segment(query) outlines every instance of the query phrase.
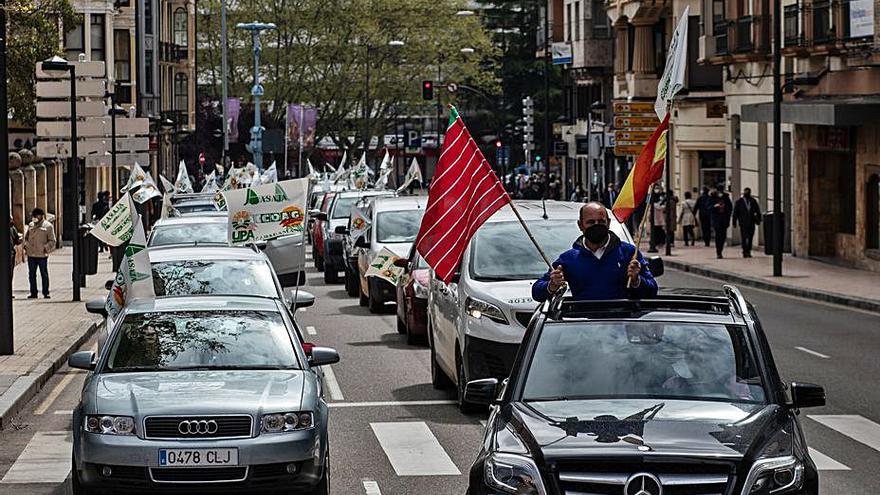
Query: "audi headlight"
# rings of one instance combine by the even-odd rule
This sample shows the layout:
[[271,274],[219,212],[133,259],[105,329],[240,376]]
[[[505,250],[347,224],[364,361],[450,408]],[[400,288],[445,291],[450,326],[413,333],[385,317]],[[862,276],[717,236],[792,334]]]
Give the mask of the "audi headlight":
[[484,470],[484,480],[490,486],[505,493],[529,495],[547,495],[537,466],[530,458],[513,454],[501,453],[492,453],[486,460]]
[[261,433],[277,433],[304,430],[314,427],[314,417],[312,412],[286,412],[284,413],[276,413],[263,415],[261,422]]
[[803,483],[803,474],[804,468],[802,462],[793,456],[759,459],[752,465],[745,482],[742,495],[758,495],[781,494],[800,489]]
[[484,317],[501,324],[509,324],[507,319],[501,310],[501,309],[494,305],[484,301],[470,297],[468,297],[466,301],[466,311],[472,318],[479,319]]
[[112,435],[135,435],[134,419],[128,416],[88,415],[85,419],[85,430],[92,433]]

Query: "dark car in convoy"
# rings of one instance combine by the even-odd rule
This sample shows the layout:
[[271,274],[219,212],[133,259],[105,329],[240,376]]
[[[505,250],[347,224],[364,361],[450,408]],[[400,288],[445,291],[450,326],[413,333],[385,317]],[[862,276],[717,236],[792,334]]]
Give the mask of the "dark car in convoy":
[[726,286],[722,295],[671,294],[648,300],[600,301],[576,302],[562,298],[543,304],[533,316],[509,377],[500,383],[495,377],[468,382],[465,393],[470,402],[492,403],[490,417],[478,457],[471,468],[468,494],[541,494],[707,495],[818,494],[818,473],[810,456],[798,417],[800,408],[825,405],[825,393],[821,386],[797,382],[787,385],[781,380],[756,312],[735,287]]
[[397,314],[397,329],[399,333],[406,335],[408,344],[412,345],[427,342],[427,305],[430,276],[430,268],[413,245],[407,258],[402,258],[396,261],[395,265],[402,267],[404,271],[399,278],[396,288]]
[[314,221],[311,232],[312,246],[312,255],[315,268],[319,271],[323,271],[324,267],[324,260],[323,256],[324,248],[324,229],[323,225],[327,220],[327,213],[331,207],[337,193],[331,192],[327,192],[323,197],[318,208],[314,210],[310,211],[310,216]]

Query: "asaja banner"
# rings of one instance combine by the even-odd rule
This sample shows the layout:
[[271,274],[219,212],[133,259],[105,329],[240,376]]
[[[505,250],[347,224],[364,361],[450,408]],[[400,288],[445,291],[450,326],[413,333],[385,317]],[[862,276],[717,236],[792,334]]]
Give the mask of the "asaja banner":
[[309,182],[308,178],[302,178],[223,192],[229,219],[229,243],[234,246],[243,245],[257,241],[268,240],[283,236],[303,233],[306,220],[307,195]]
[[394,263],[399,257],[387,248],[383,248],[375,257],[371,262],[365,274],[366,277],[374,276],[387,281],[396,286],[403,269],[394,265]]
[[125,193],[115,205],[95,224],[90,233],[98,239],[111,246],[118,246],[126,242],[131,238],[133,231],[133,220],[136,216],[135,207],[130,193]]
[[150,298],[155,297],[149,253],[146,247],[146,237],[141,216],[137,215],[134,224],[133,234],[129,243],[126,247],[124,256],[119,267],[116,277],[105,302],[105,308],[111,318],[116,318],[127,303],[135,298]]

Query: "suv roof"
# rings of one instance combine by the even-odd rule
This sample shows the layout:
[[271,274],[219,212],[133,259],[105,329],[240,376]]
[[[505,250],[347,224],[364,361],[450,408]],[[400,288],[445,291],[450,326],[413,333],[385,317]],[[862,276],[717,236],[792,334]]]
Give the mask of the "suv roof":
[[652,298],[639,299],[593,301],[576,301],[568,297],[558,297],[542,304],[541,311],[547,315],[548,321],[632,319],[669,321],[667,320],[710,322],[729,324],[746,324],[750,318],[748,305],[738,288],[726,284],[721,291],[713,291],[710,296],[707,291],[671,290]]

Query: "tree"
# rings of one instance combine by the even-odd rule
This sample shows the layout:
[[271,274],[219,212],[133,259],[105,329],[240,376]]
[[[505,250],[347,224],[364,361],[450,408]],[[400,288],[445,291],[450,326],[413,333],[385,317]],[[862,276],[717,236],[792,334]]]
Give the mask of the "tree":
[[[264,101],[275,100],[274,115],[283,122],[284,102],[302,102],[319,107],[317,138],[329,136],[343,149],[357,148],[364,140],[363,108],[370,109],[368,136],[384,133],[398,114],[425,112],[426,104],[421,100],[420,81],[436,75],[438,61],[443,60],[443,71],[451,80],[466,82],[495,92],[499,86],[492,68],[497,51],[479,20],[454,15],[466,4],[461,0],[269,0],[235,0],[230,2],[228,20],[229,96],[249,95],[252,82],[252,44],[248,34],[232,27],[238,22],[248,22],[255,19],[275,22],[277,30],[264,33],[261,76],[265,91]],[[219,0],[205,0],[199,3],[199,80],[209,82],[207,89],[218,99],[220,94],[220,66]],[[474,48],[471,56],[461,55],[460,48]],[[389,46],[389,41],[403,41],[403,46]],[[366,84],[368,68],[370,83]]]
[[59,25],[74,26],[75,14],[69,0],[7,0],[6,5],[8,21],[7,31],[8,76],[8,105],[16,120],[25,125],[34,125],[36,119],[35,110],[35,77],[36,63],[59,53]]

